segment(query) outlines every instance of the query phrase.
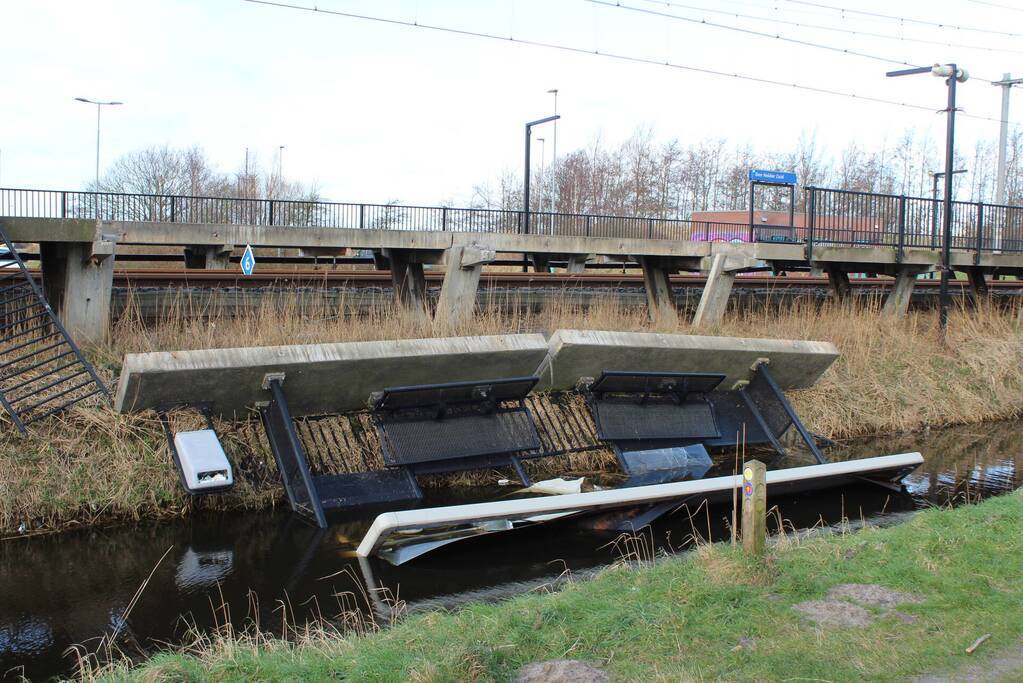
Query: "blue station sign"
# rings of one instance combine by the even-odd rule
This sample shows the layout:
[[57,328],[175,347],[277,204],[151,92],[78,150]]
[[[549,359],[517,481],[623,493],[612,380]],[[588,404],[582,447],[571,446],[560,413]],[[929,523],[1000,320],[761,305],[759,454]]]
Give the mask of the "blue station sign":
[[751,169],[749,172],[749,181],[791,185],[797,184],[797,177],[795,173],[779,171],[761,170]]

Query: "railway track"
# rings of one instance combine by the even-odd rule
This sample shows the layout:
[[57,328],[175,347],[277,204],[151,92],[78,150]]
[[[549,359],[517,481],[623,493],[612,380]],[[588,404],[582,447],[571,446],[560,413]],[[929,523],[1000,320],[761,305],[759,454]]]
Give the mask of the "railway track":
[[[189,287],[206,288],[229,287],[254,288],[300,286],[339,287],[391,287],[391,280],[389,271],[369,270],[324,270],[320,271],[262,270],[246,277],[236,270],[188,270],[178,269],[116,269],[114,273],[114,287],[171,288]],[[517,288],[574,287],[599,288],[642,288],[644,283],[642,273],[552,273],[484,272],[481,276],[481,286]],[[829,287],[828,278],[797,274],[786,276],[750,274],[737,277],[735,286],[768,289],[816,289]],[[855,288],[889,288],[895,280],[885,277],[850,278],[850,284]],[[670,282],[677,287],[702,288],[706,280],[702,275],[673,275]],[[1012,290],[1023,289],[1023,280],[992,280],[987,284],[991,289]],[[443,271],[426,271],[426,280],[429,285],[439,286],[443,279]],[[916,286],[923,288],[938,287],[939,279],[918,279]],[[964,279],[951,281],[952,288],[968,289],[968,282]]]

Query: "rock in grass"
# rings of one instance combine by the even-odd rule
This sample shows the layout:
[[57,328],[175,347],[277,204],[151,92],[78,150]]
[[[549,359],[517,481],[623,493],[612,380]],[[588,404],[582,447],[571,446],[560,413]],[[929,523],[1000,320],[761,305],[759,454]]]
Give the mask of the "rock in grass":
[[606,672],[585,662],[574,660],[553,660],[544,662],[535,662],[526,665],[520,670],[515,683],[605,683],[610,680]]

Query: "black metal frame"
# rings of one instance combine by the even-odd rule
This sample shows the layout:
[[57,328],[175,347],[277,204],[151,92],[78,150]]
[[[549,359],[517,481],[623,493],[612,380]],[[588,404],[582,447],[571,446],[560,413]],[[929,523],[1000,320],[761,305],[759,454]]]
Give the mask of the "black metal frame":
[[228,224],[293,227],[322,227],[360,229],[413,230],[518,234],[530,226],[529,232],[548,235],[615,238],[649,238],[673,240],[691,239],[700,234],[710,241],[710,233],[744,234],[745,225],[682,219],[548,212],[527,212],[510,210],[290,200],[45,190],[22,188],[0,188],[0,216],[40,218],[62,218],[207,224]]
[[756,188],[760,186],[773,187],[783,187],[789,189],[789,221],[787,226],[762,226],[768,230],[785,230],[789,231],[789,237],[786,241],[792,243],[799,242],[796,238],[796,229],[794,221],[796,200],[796,188],[795,183],[774,182],[761,180],[750,180],[749,213],[749,243],[760,241],[769,242],[779,241],[774,239],[759,239],[759,226],[755,226],[754,221]]
[[[13,264],[17,267],[0,268],[0,294],[13,293],[12,297],[0,298],[0,345],[39,331],[41,335],[0,350],[2,354],[23,350],[41,342],[45,345],[20,354],[13,359],[0,358],[0,384],[16,378],[16,383],[0,387],[0,404],[21,433],[26,433],[29,424],[61,412],[76,404],[100,394],[110,401],[110,392],[62,324],[4,230],[0,227],[0,244],[6,246],[8,253],[0,258],[0,262]],[[16,405],[34,396],[40,398],[26,407]],[[18,366],[23,361],[31,361],[42,355],[47,356],[41,360]],[[23,377],[26,372],[39,371],[35,376]],[[14,396],[11,392],[33,387]],[[13,302],[18,302],[14,309],[7,308]],[[32,386],[45,379],[43,386]],[[84,393],[77,393],[90,387],[94,387]],[[48,406],[59,399],[58,405]],[[14,318],[19,312],[26,315]],[[59,351],[64,345],[69,350]],[[86,375],[85,381],[76,381]],[[42,412],[33,412],[45,406]],[[32,325],[24,328],[29,321]],[[65,384],[73,380],[77,383]]]
[[260,408],[260,416],[292,510],[323,528],[327,526],[326,513],[327,509],[344,509],[358,507],[369,507],[386,503],[417,501],[422,498],[422,493],[411,472],[404,468],[397,468],[389,471],[326,475],[314,475],[309,467],[305,452],[291,416],[283,390],[283,379],[271,378],[266,382],[271,394],[270,402]]
[[[807,243],[811,250],[813,244],[861,245],[893,247],[899,255],[907,247],[941,250],[944,240],[944,204],[942,199],[807,187]],[[950,229],[950,248],[973,252],[978,256],[984,252],[1023,252],[1023,207],[972,202],[951,202]],[[1000,228],[1002,236],[996,241],[995,234]]]
[[198,490],[194,490],[189,487],[182,468],[179,453],[174,442],[174,434],[171,428],[168,413],[176,409],[194,409],[199,411],[205,419],[207,427],[211,432],[217,433],[212,419],[212,404],[205,402],[185,403],[157,407],[156,410],[167,440],[168,447],[171,458],[177,472],[180,482],[188,495],[196,496],[226,492],[234,487],[234,482],[218,487],[214,487]]
[[[326,518],[322,503],[318,494],[300,442],[294,428],[294,424],[283,393],[281,380],[273,379],[268,382],[271,398],[267,405],[260,409],[261,418],[287,494],[293,511],[307,517],[312,517],[319,527],[327,527]],[[308,504],[299,499],[297,492],[299,485],[304,491]]]
[[[817,445],[813,436],[805,427],[787,399],[769,372],[767,363],[760,363],[755,370],[754,382],[758,378],[762,379],[777,402],[787,415],[791,425],[795,429],[818,463],[824,464],[828,461]],[[756,402],[750,393],[749,385],[740,388],[740,392],[750,411],[764,430],[775,449],[783,456],[786,451],[778,439],[779,435],[775,435]]]

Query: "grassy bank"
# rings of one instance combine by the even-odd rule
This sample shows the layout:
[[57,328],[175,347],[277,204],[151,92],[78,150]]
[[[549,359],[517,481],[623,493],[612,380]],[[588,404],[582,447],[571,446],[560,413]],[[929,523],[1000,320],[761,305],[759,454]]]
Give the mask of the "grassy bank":
[[[1018,492],[975,505],[921,513],[900,526],[804,539],[784,538],[769,549],[764,565],[753,563],[725,544],[706,546],[680,557],[613,567],[592,580],[573,582],[556,594],[531,594],[500,604],[472,605],[453,613],[430,613],[408,617],[389,629],[360,636],[342,636],[318,630],[294,643],[254,638],[203,637],[182,653],[159,654],[137,670],[116,669],[102,678],[111,681],[361,680],[370,681],[504,681],[529,662],[566,658],[584,660],[608,670],[614,680],[900,680],[905,676],[956,671],[966,664],[989,667],[1002,652],[1023,645],[1023,581],[1023,494]],[[869,604],[872,594],[838,588],[844,597],[833,597],[837,585],[872,584],[906,594],[890,605]],[[821,623],[829,614],[855,615],[857,626]],[[966,655],[965,649],[984,633],[992,636],[974,655]]]
[[[914,313],[902,321],[879,317],[876,303],[855,306],[798,302],[779,308],[768,303],[732,311],[722,324],[700,333],[738,336],[828,340],[835,343],[843,355],[815,387],[791,394],[796,409],[813,430],[832,437],[907,431],[930,425],[962,424],[1019,416],[1023,391],[1023,341],[1017,313],[988,306],[952,311],[949,344],[940,345],[933,312]],[[30,531],[101,522],[179,515],[201,505],[232,509],[268,507],[281,495],[275,465],[256,421],[219,425],[239,476],[234,492],[202,501],[188,499],[179,488],[156,415],[120,416],[111,412],[83,409],[38,425],[24,438],[6,425],[0,429],[0,537],[13,534],[22,524]],[[103,374],[113,381],[124,353],[176,349],[308,343],[554,330],[560,327],[623,330],[651,330],[644,307],[624,305],[610,296],[587,308],[556,301],[536,310],[527,310],[511,300],[490,299],[472,320],[457,329],[441,329],[388,307],[359,312],[327,307],[313,297],[284,294],[266,299],[260,309],[236,316],[210,315],[183,296],[156,321],[143,322],[131,309],[117,322],[109,343],[88,350]],[[605,456],[575,458],[573,469],[595,469],[609,461]],[[563,461],[538,465],[537,475],[562,473]],[[681,324],[668,332],[690,333],[689,324]],[[364,453],[352,453],[349,461],[365,460]]]

